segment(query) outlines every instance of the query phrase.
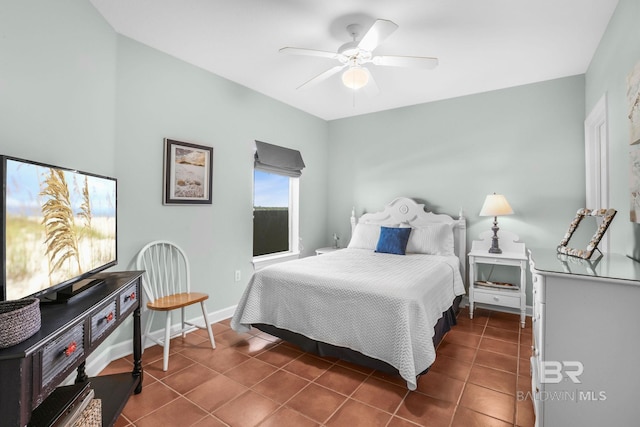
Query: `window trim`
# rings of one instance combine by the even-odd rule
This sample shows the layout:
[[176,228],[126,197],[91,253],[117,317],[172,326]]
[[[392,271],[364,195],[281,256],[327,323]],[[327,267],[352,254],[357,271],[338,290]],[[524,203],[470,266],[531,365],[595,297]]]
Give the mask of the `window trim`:
[[[289,204],[288,208],[289,214],[288,228],[289,232],[289,250],[280,252],[256,256],[253,257],[252,262],[254,266],[254,270],[257,271],[269,265],[300,258],[299,217],[299,187],[300,189],[299,177],[289,177]],[[254,171],[254,195],[252,203],[252,208],[254,207],[255,199],[255,168]]]

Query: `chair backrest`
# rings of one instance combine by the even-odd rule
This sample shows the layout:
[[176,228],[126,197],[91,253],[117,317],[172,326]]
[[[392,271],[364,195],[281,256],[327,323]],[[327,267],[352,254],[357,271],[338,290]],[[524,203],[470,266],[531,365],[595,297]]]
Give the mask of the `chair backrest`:
[[145,270],[142,281],[145,292],[149,301],[154,301],[159,298],[164,296],[186,292],[190,292],[190,270],[189,263],[184,251],[176,245],[168,241],[162,240],[157,240],[149,243],[142,248],[138,254],[136,260],[137,268],[141,270]]

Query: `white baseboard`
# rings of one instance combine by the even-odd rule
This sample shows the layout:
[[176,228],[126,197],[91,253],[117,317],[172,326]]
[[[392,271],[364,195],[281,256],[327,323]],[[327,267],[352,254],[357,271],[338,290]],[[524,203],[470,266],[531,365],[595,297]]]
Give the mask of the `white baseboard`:
[[[133,339],[129,339],[109,346],[98,353],[94,353],[87,359],[86,366],[86,373],[90,377],[98,375],[106,366],[114,360],[127,356],[133,353]],[[222,309],[207,314],[211,323],[215,323],[232,317],[236,309],[236,305]],[[186,320],[192,323],[204,326],[201,314],[195,318]],[[158,339],[163,337],[164,331],[159,330],[152,332],[153,337]],[[156,344],[148,339],[145,344],[147,348]],[[173,328],[177,332],[179,328],[177,324]],[[144,332],[144,324],[142,329]],[[74,373],[73,378],[76,378]]]

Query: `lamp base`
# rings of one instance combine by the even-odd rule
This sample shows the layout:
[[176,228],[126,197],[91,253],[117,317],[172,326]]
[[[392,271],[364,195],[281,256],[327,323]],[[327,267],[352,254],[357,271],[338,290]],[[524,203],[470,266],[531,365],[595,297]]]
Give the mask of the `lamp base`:
[[502,250],[498,247],[499,248],[495,248],[492,246],[489,250],[488,252],[490,253],[497,254],[501,254],[502,252]]
[[497,217],[494,217],[493,227],[491,229],[493,232],[492,240],[492,244],[488,252],[494,254],[501,254],[502,250],[499,248],[497,232],[499,231],[499,227],[497,225]]

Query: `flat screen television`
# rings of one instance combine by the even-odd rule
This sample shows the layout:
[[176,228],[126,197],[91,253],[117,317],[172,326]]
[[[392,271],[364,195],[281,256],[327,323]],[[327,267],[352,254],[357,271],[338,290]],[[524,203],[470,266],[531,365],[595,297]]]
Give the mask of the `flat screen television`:
[[97,283],[92,277],[95,273],[117,264],[117,180],[112,178],[7,156],[0,156],[0,174],[2,185],[0,208],[2,215],[0,251],[1,275],[0,300],[14,300],[37,295],[42,301],[55,300],[62,301]]

